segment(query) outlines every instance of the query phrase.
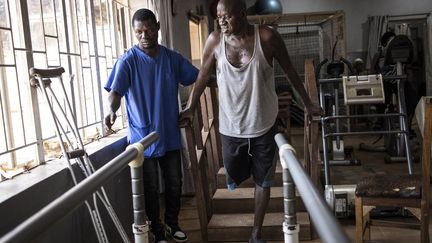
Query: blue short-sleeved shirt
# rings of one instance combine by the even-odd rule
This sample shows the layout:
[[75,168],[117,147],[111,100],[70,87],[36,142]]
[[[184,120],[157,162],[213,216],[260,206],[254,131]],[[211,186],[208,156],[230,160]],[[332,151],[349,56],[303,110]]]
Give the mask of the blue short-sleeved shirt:
[[125,96],[129,127],[129,132],[128,139],[130,143],[135,143],[153,131],[157,131],[161,138],[145,150],[144,157],[159,157],[164,155],[166,151],[175,150],[181,148],[180,131],[178,125],[179,112],[178,97],[178,87],[179,83],[183,85],[191,85],[196,79],[199,71],[186,59],[178,53],[160,45],[160,50],[158,56],[154,57],[149,56],[137,46],[132,47],[123,55],[116,62],[104,88],[108,91],[114,90],[122,96]]

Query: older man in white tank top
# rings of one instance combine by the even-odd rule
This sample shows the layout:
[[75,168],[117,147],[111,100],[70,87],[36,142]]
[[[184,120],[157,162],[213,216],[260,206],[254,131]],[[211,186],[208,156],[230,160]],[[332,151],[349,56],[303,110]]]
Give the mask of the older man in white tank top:
[[217,19],[220,29],[212,32],[206,42],[203,53],[203,64],[191,95],[186,109],[181,113],[180,120],[191,120],[200,96],[204,90],[211,75],[216,70],[219,93],[219,123],[221,136],[223,160],[227,175],[227,187],[232,190],[243,181],[252,175],[255,182],[255,211],[254,226],[249,242],[265,242],[261,237],[261,230],[266,210],[270,197],[270,187],[272,186],[275,169],[275,163],[274,158],[276,147],[273,137],[277,130],[275,124],[278,111],[277,97],[275,90],[272,62],[276,59],[301,97],[309,114],[322,114],[321,109],[317,106],[313,105],[308,96],[298,75],[292,65],[283,40],[277,32],[267,26],[254,26],[248,23],[246,16],[246,5],[243,0],[220,0],[217,5]]

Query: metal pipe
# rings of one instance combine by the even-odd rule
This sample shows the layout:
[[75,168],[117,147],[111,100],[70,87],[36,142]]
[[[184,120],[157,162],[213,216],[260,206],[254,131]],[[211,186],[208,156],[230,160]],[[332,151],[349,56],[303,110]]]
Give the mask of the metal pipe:
[[[341,82],[344,80],[341,78],[329,78],[325,79],[319,79],[318,82],[320,84],[337,83]],[[397,75],[393,76],[382,76],[383,80],[389,80],[402,79],[406,79],[407,77],[407,75]]]
[[385,118],[385,117],[389,118],[393,118],[406,116],[405,114],[399,113],[389,113],[385,114],[367,114],[349,115],[344,115],[332,116],[328,116],[321,118],[325,121],[330,120],[341,119],[360,118],[370,118],[381,117]]
[[287,167],[285,162],[281,159],[281,164],[283,168],[283,191],[284,213],[284,220],[283,225],[284,239],[286,243],[298,243],[298,239],[299,239],[298,235],[300,227],[297,223],[295,204],[295,188],[293,180]]
[[329,209],[326,203],[314,185],[301,164],[295,156],[292,151],[287,148],[287,146],[281,147],[288,144],[282,134],[278,133],[275,137],[275,140],[280,150],[279,153],[281,158],[290,172],[306,208],[319,235],[323,242],[331,242],[346,243],[351,242],[334,216]]
[[332,133],[328,133],[322,137],[328,138],[329,137],[341,136],[350,135],[367,135],[386,134],[407,134],[407,131],[398,130],[394,130],[392,131],[373,131],[355,132],[348,132]]
[[[0,239],[0,243],[19,242],[29,242],[51,225],[58,221],[80,205],[87,199],[87,197],[97,190],[107,181],[117,174],[131,161],[137,157],[138,151],[135,149],[128,149],[126,150],[89,176],[55,200],[30,217],[1,238]],[[157,132],[153,132],[139,142],[145,149],[158,138]]]
[[[405,80],[400,80],[397,84],[397,88],[399,92],[397,99],[398,99],[398,108],[400,113],[405,115],[399,117],[400,129],[400,130],[404,131],[404,133],[400,133],[398,139],[396,140],[400,143],[397,146],[398,155],[403,155],[402,152],[402,147],[405,147],[408,168],[408,172],[410,175],[413,174],[413,167],[412,162],[411,149],[409,143],[409,128],[407,118],[407,113],[405,100]],[[396,71],[400,73],[401,70]],[[399,65],[398,63],[398,67],[399,69]]]
[[147,219],[145,212],[145,203],[143,181],[143,170],[142,166],[144,162],[144,147],[139,142],[138,144],[129,145],[134,146],[138,152],[137,157],[132,161],[129,164],[131,172],[132,194],[133,206],[133,210],[134,222],[132,226],[134,235],[134,243],[148,243],[148,234],[150,226],[150,223]]
[[[295,199],[295,190],[294,183],[291,176],[289,171],[288,168],[284,168],[283,171],[283,185],[284,207],[284,220],[289,224],[296,224],[297,222],[296,218]],[[281,162],[282,164],[282,159]]]

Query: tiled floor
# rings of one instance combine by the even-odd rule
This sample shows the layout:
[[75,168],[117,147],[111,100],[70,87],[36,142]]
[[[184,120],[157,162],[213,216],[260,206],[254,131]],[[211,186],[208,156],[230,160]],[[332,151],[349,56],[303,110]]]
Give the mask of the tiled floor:
[[[378,152],[366,152],[358,150],[358,143],[363,142],[369,144],[376,140],[377,136],[365,136],[363,137],[349,138],[345,139],[346,146],[351,145],[354,149],[354,156],[361,160],[362,166],[346,166],[332,167],[331,179],[334,184],[353,184],[363,176],[378,173],[382,174],[399,173],[407,173],[407,167],[406,163],[402,163],[388,164],[384,163],[384,153]],[[193,243],[204,242],[201,238],[198,215],[196,208],[196,202],[194,197],[184,197],[180,217],[180,224],[190,237],[188,242]],[[411,243],[420,242],[420,232],[417,230],[394,228],[382,227],[372,227],[371,235],[374,242],[384,242]],[[350,238],[353,240],[355,229],[354,217],[346,219],[340,220],[341,225]],[[301,154],[303,140],[302,129],[293,131],[293,140],[292,144],[298,149],[297,154]],[[419,171],[420,167],[420,163],[414,163],[414,171]],[[318,238],[309,242],[321,242]],[[414,147],[413,153],[420,153]],[[382,143],[382,139],[378,143]]]

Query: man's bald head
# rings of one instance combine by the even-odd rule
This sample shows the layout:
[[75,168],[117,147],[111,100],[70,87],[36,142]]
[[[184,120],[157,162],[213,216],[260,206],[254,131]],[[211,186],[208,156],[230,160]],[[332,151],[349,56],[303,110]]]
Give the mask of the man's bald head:
[[224,5],[225,7],[226,8],[230,10],[234,13],[241,13],[242,11],[246,12],[247,6],[246,8],[246,4],[244,0],[219,0],[218,5]]

